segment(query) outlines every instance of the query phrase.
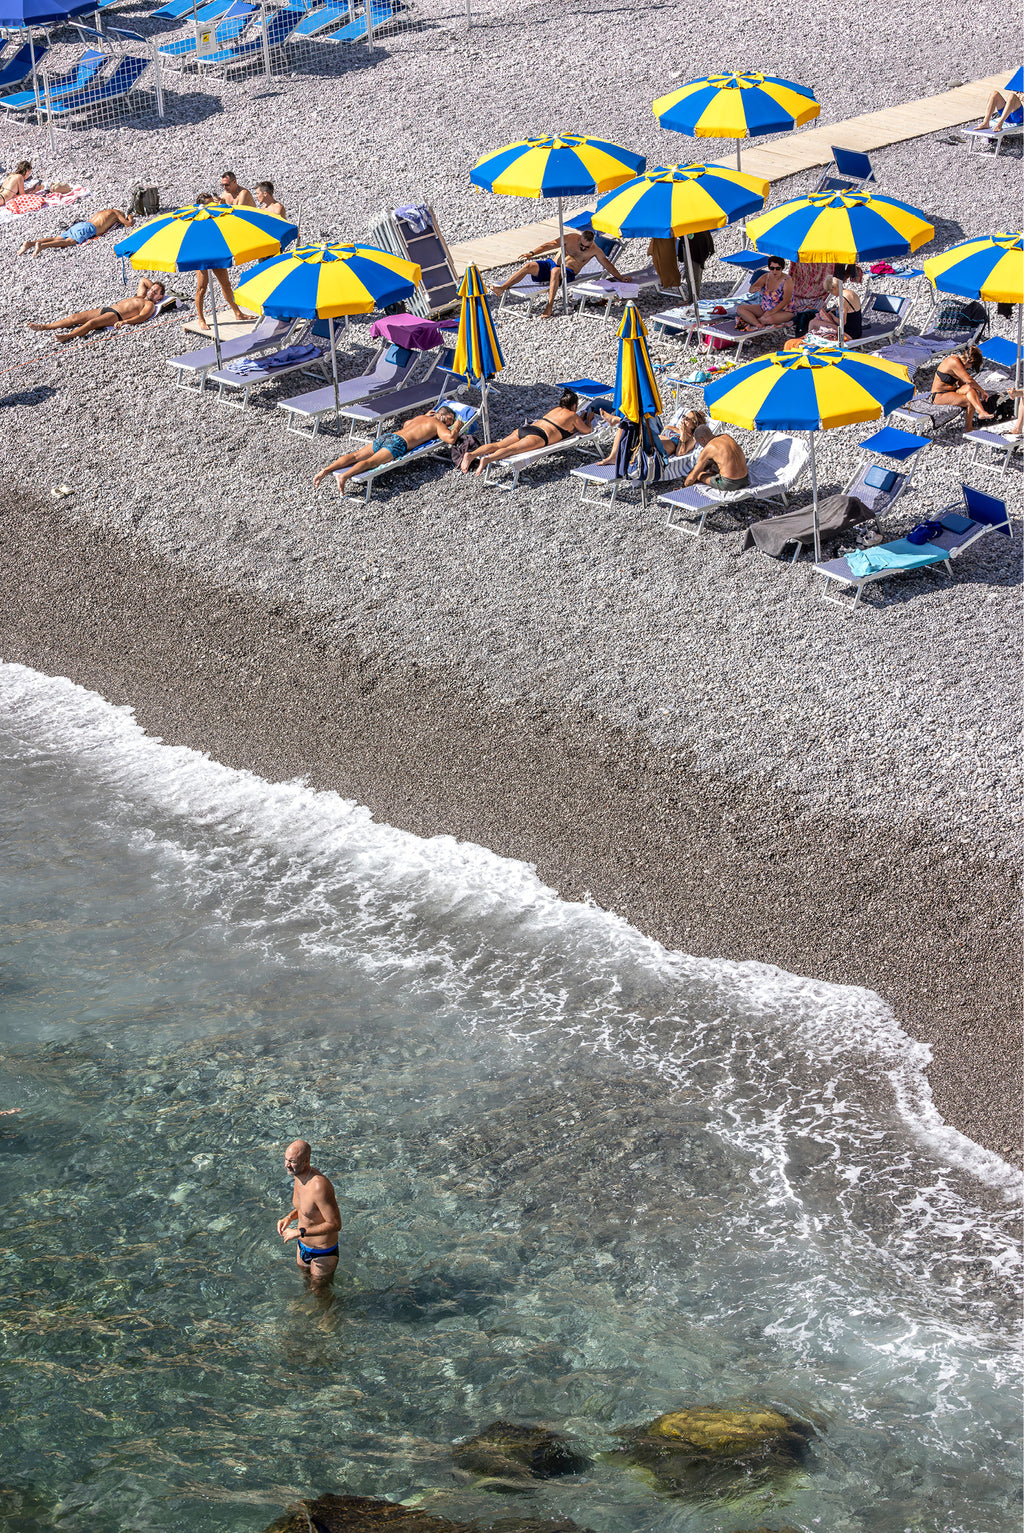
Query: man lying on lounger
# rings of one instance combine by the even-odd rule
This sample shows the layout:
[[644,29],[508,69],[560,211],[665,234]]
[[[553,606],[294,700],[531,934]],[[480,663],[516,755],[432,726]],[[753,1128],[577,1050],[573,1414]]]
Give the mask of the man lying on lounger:
[[166,296],[163,283],[144,277],[139,282],[135,295],[120,301],[118,305],[83,310],[52,322],[29,322],[28,327],[35,331],[68,331],[55,337],[58,342],[65,343],[107,328],[114,329],[145,322],[155,313],[157,304]]
[[316,489],[328,474],[335,473],[339,494],[344,495],[348,481],[355,476],[386,462],[401,460],[412,450],[431,440],[437,439],[449,445],[455,444],[462,425],[452,410],[442,406],[438,409],[413,417],[398,431],[385,434],[354,451],[346,453],[322,469],[314,477],[313,484]]
[[[526,277],[531,276],[538,282],[548,281],[549,287],[548,303],[541,317],[552,318],[555,299],[562,280],[560,257],[556,253],[556,259],[537,258],[547,251],[558,253],[561,248],[557,237],[542,244],[521,258],[526,262],[501,284],[490,287],[491,294],[500,295]],[[580,231],[566,229],[564,233],[567,281],[573,282],[591,259],[596,258],[614,281],[623,281],[621,275],[597,244],[593,229],[587,228]]]
[[685,480],[685,486],[702,484],[721,492],[737,491],[749,485],[748,468],[744,453],[737,442],[728,433],[720,433],[702,448],[693,469]]
[[19,248],[19,256],[32,250],[33,258],[37,258],[43,249],[73,248],[104,234],[114,227],[133,228],[134,218],[112,208],[98,210],[91,220],[84,220],[73,223],[59,236],[26,240]]

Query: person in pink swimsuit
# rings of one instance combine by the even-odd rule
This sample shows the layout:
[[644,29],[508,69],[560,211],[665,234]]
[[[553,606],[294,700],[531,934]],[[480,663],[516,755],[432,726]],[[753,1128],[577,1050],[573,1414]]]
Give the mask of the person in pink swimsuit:
[[793,288],[792,280],[785,272],[785,264],[782,258],[773,256],[768,261],[767,269],[751,284],[750,293],[758,295],[759,305],[745,303],[738,306],[736,313],[737,328],[751,330],[771,328],[789,323],[793,317],[791,305]]

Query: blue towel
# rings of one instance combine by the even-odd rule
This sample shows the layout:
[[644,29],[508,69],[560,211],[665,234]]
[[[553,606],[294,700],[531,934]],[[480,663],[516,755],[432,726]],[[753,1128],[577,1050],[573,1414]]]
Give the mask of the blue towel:
[[852,552],[846,556],[846,561],[852,574],[858,577],[888,569],[907,570],[923,567],[945,560],[948,556],[944,551],[927,546],[919,547],[907,543],[904,538],[894,543],[886,544],[860,551]]
[[269,356],[258,358],[241,358],[226,365],[224,370],[243,375],[280,369],[316,359],[323,355],[322,348],[307,344],[296,344]]

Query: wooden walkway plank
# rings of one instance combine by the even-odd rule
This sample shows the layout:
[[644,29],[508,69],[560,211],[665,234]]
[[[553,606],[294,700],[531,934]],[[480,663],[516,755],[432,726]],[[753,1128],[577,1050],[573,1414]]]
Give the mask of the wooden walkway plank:
[[[1010,66],[999,73],[958,86],[946,92],[839,122],[801,131],[748,151],[745,140],[741,152],[742,169],[773,182],[830,163],[833,145],[865,152],[959,125],[983,114],[990,92],[1004,87],[1011,72]],[[451,246],[451,252],[457,270],[462,274],[472,261],[484,272],[510,264],[524,251],[557,236],[557,217]],[[734,163],[734,157],[722,156],[721,163]]]

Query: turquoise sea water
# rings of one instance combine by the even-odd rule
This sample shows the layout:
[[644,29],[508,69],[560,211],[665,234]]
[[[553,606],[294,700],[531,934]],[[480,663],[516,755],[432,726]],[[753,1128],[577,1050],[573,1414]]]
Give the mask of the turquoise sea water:
[[[0,1299],[4,1436],[0,1528],[88,1533],[251,1533],[297,1496],[333,1490],[410,1498],[452,1518],[558,1513],[600,1533],[720,1533],[766,1526],[845,1533],[1014,1533],[1020,1527],[1017,1180],[1008,1167],[940,1124],[921,1073],[926,1056],[871,993],[816,984],[764,966],[714,963],[667,952],[610,915],[558,900],[527,868],[444,838],[426,842],[375,823],[364,809],[297,784],[274,786],[144,736],[130,716],[68,682],[0,666],[0,875],[3,890],[0,1095],[4,1197]],[[605,1455],[617,1429],[679,1405],[769,1403],[815,1426],[806,1463],[783,1480],[738,1479],[704,1497],[671,1497]],[[579,1438],[595,1467],[512,1500],[456,1478],[450,1445],[498,1417],[546,1422]],[[290,1201],[282,1148],[301,1134],[336,1185],[344,1224],[336,1303],[326,1314],[307,1297],[273,1226]]]

